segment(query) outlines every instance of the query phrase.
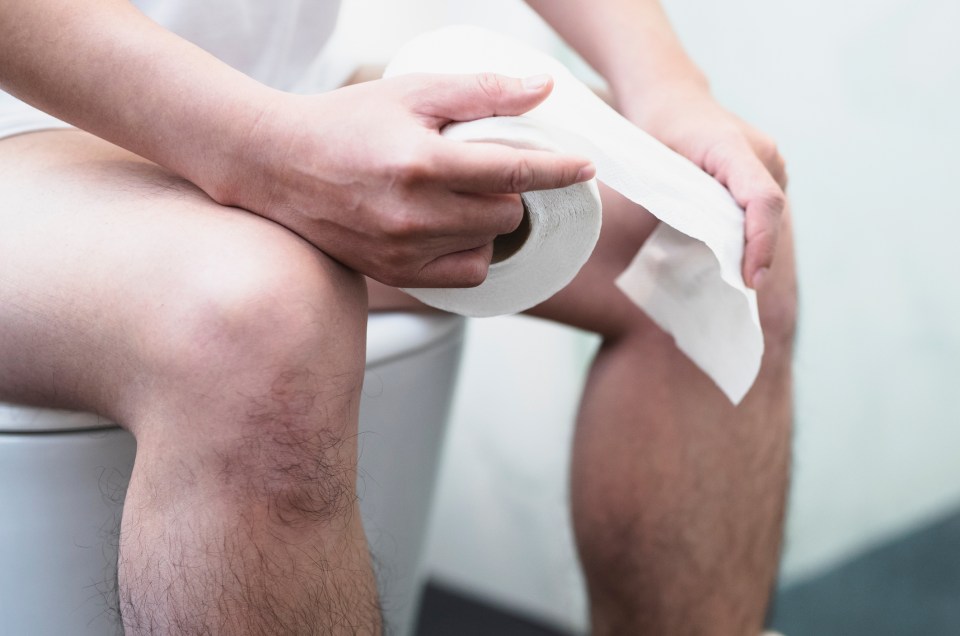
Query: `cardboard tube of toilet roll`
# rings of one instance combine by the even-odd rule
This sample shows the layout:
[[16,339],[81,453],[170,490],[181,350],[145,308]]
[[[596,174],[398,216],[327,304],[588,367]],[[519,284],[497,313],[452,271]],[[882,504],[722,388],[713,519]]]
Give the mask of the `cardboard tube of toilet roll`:
[[[387,68],[385,77],[416,72],[461,74],[491,72],[520,78],[548,72],[554,79],[554,92],[540,105],[520,118],[497,118],[449,127],[451,136],[463,125],[465,138],[503,139],[506,143],[523,143],[521,135],[529,133],[535,142],[594,160],[598,178],[663,221],[643,246],[632,263],[617,280],[618,287],[676,341],[678,347],[700,367],[736,405],[747,392],[758,374],[764,346],[754,291],[746,287],[739,272],[744,248],[743,212],[726,189],[698,167],[654,139],[614,111],[554,59],[518,41],[476,27],[448,27],[419,36],[401,49]],[[530,236],[518,252],[489,270],[496,283],[500,271],[510,272],[510,285],[468,290],[408,290],[428,304],[469,315],[494,315],[525,310],[566,285],[586,259],[572,243],[539,259],[535,253],[545,245],[549,227],[567,241],[581,230],[566,231],[565,225],[584,221],[575,211],[586,200],[584,192],[575,189],[548,195],[529,193],[522,195],[533,219],[538,205],[560,210],[555,224],[545,225],[550,213],[546,209],[536,211],[540,234]],[[552,269],[563,270],[563,275],[545,285]]]

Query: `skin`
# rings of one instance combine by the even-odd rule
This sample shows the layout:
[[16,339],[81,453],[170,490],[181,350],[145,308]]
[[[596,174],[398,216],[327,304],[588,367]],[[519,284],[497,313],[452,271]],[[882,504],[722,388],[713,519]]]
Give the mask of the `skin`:
[[[594,170],[587,160],[481,144],[453,145],[437,133],[449,121],[525,112],[548,96],[550,80],[491,76],[425,76],[378,81],[317,96],[292,96],[261,86],[157,26],[123,1],[9,0],[0,15],[0,82],[5,89],[88,131],[36,132],[0,142],[0,399],[96,411],[132,430],[139,449],[121,526],[120,609],[127,633],[379,633],[376,593],[355,501],[356,413],[362,375],[365,315],[369,308],[413,305],[390,286],[467,286],[484,279],[493,237],[516,227],[522,211],[515,193],[585,180]],[[740,407],[734,407],[611,283],[654,228],[646,212],[605,191],[605,225],[597,251],[572,285],[530,313],[595,331],[604,339],[585,392],[576,435],[572,476],[574,522],[597,634],[756,634],[760,629],[779,549],[790,423],[790,358],[796,309],[789,223],[782,223],[784,167],[773,143],[719,107],[676,41],[655,1],[606,0],[585,11],[576,2],[531,3],[607,77],[620,110],[723,181],[747,210],[745,279],[757,286],[768,348],[757,384]]]
[[742,275],[749,286],[757,287],[773,263],[786,200],[784,192],[787,182],[785,163],[772,139],[722,108],[713,98],[706,78],[685,53],[658,0],[607,0],[586,10],[574,0],[526,0],[536,10],[608,80],[616,104],[622,113],[666,144],[693,161],[727,187],[745,211],[745,250]]
[[[544,99],[553,86],[549,77],[531,78],[529,82],[491,75],[406,78],[382,81],[315,96],[292,95],[263,86],[153,23],[124,0],[94,0],[64,7],[58,0],[11,0],[0,14],[0,85],[9,92],[85,130],[151,160],[194,183],[217,203],[244,208],[289,228],[326,253],[362,273],[388,284],[414,286],[470,286],[484,280],[492,238],[518,227],[523,211],[515,192],[556,187],[591,178],[595,172],[588,160],[483,143],[467,149],[439,136],[439,128],[451,121],[524,113]],[[451,208],[468,210],[471,214],[449,215]],[[46,16],[56,13],[63,16],[52,25]]]

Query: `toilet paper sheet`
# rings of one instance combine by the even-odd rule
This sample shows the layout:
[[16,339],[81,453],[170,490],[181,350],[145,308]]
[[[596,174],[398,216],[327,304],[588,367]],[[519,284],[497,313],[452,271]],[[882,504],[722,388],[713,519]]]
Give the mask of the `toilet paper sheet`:
[[[757,376],[764,347],[754,291],[746,287],[739,272],[743,251],[743,212],[726,189],[697,166],[651,137],[610,108],[556,60],[516,40],[475,27],[448,27],[420,36],[402,47],[386,70],[385,77],[417,72],[453,74],[491,72],[518,77],[549,73],[556,87],[546,101],[521,117],[498,117],[446,127],[443,134],[466,141],[497,141],[588,156],[597,166],[597,178],[655,215],[661,222],[617,281],[618,287],[676,341],[678,347],[717,384],[733,403],[739,403]],[[494,315],[522,311],[549,297],[569,282],[589,256],[600,229],[600,208],[595,186],[579,184],[572,188],[522,195],[530,216],[530,236],[516,254],[492,266],[486,283],[467,290],[405,290],[429,304],[465,315]]]

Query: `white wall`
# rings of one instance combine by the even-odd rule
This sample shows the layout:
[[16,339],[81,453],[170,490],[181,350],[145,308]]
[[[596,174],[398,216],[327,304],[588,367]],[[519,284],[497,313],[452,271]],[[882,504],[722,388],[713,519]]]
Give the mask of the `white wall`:
[[[960,94],[960,4],[950,0],[808,0],[804,2],[664,0],[682,38],[711,77],[720,100],[777,137],[789,162],[801,274],[801,329],[796,362],[798,399],[795,485],[790,507],[784,573],[786,581],[805,577],[848,555],[960,504],[960,271],[960,204],[957,197]],[[474,322],[439,491],[430,558],[433,571],[445,580],[575,627],[583,625],[585,608],[566,524],[564,469],[577,388],[591,344],[578,335],[515,318]],[[491,24],[515,33],[529,33],[546,48],[550,42],[519,2],[449,3],[438,0],[409,3],[381,0],[349,0],[345,17],[352,45],[383,59],[413,32],[453,19]]]
[[796,364],[798,389],[796,471],[784,574],[789,580],[812,573],[835,560],[960,504],[960,409],[955,396],[960,384],[960,252],[956,245],[960,222],[960,204],[955,194],[960,168],[956,150],[960,139],[960,42],[953,33],[960,20],[960,4],[946,0],[852,0],[842,3],[815,0],[799,3],[773,3],[754,0],[714,3],[674,0],[668,3],[682,36],[714,80],[718,94],[736,110],[770,130],[781,143],[790,164],[791,193],[795,206],[801,282],[801,330]]

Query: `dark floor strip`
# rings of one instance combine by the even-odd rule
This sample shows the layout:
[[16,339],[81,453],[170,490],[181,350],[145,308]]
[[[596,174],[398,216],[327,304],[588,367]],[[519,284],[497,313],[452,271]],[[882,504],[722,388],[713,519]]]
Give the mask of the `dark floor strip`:
[[955,511],[949,516],[870,551],[808,582],[782,590],[777,599],[773,614],[774,625],[788,636],[960,636],[960,511]]
[[462,593],[432,582],[425,589],[416,636],[567,636],[562,632],[534,620],[472,598]]

